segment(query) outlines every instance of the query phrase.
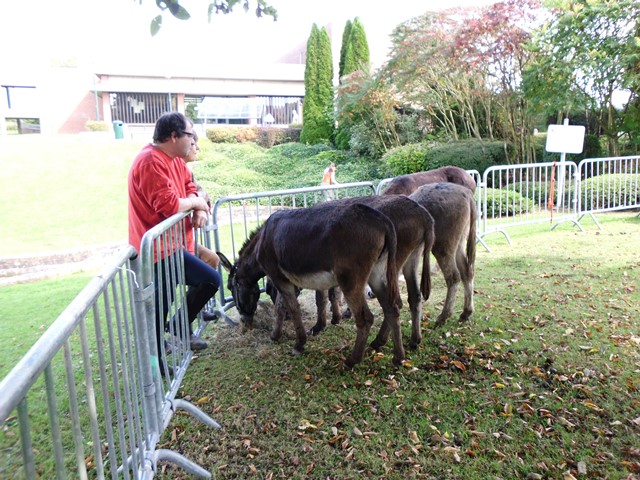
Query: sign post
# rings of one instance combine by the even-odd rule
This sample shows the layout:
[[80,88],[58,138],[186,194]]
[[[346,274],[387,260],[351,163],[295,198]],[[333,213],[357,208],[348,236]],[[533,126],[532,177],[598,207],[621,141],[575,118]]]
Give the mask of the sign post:
[[561,153],[558,174],[558,199],[557,204],[559,209],[564,203],[564,196],[566,161],[566,153],[578,154],[582,153],[583,149],[585,132],[585,127],[580,125],[574,125],[570,126],[568,118],[566,118],[562,125],[548,125],[546,144],[545,150],[552,153]]

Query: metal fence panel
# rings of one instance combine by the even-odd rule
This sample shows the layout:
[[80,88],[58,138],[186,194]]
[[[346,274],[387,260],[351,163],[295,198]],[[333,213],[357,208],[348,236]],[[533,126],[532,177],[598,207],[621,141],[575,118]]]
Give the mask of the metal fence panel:
[[499,231],[509,240],[505,228],[547,222],[554,226],[562,222],[569,221],[581,228],[577,220],[578,205],[577,168],[574,163],[567,162],[559,163],[544,163],[498,166],[489,167],[483,174],[482,207],[482,220],[481,237]]
[[143,458],[148,432],[141,412],[143,387],[137,365],[138,346],[134,335],[135,311],[132,306],[135,280],[130,259],[136,254],[130,246],[122,252],[112,266],[90,282],[0,383],[0,418],[4,431],[0,472],[1,478],[142,478],[147,467]]
[[579,209],[580,219],[585,215],[589,215],[595,220],[594,214],[598,213],[629,209],[640,208],[640,156],[631,156],[629,157],[617,157],[586,159],[582,160],[578,166],[580,186],[579,191]]

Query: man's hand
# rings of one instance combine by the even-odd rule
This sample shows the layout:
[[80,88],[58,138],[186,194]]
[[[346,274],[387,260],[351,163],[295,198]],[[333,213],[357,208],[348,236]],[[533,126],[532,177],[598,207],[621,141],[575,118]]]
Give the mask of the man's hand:
[[194,228],[202,228],[206,226],[208,218],[207,211],[205,210],[194,210],[192,218],[192,224]]

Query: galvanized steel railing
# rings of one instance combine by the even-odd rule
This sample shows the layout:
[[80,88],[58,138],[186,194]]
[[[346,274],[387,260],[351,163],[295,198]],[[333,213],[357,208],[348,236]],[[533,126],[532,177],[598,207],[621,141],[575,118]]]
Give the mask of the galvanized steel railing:
[[[159,461],[171,462],[202,478],[210,478],[210,473],[176,452],[156,448],[159,440],[177,409],[184,409],[209,426],[220,428],[218,424],[196,407],[176,396],[192,356],[185,330],[185,291],[181,253],[168,255],[184,243],[183,220],[186,214],[177,214],[149,231],[143,239],[140,258],[132,246],[123,250],[109,267],[89,283],[0,383],[0,422],[3,434],[0,478],[71,478],[97,478],[150,479],[154,477]],[[176,293],[169,312],[182,320],[182,331],[173,331],[172,353],[158,352],[155,340],[154,251],[164,251],[177,275],[168,275],[160,280]],[[164,366],[165,376],[160,375],[160,363]]]
[[578,166],[580,187],[579,204],[578,208],[580,221],[585,215],[589,215],[601,229],[601,227],[594,214],[629,209],[640,208],[640,156],[631,156],[629,157],[616,157],[589,159],[582,160]]

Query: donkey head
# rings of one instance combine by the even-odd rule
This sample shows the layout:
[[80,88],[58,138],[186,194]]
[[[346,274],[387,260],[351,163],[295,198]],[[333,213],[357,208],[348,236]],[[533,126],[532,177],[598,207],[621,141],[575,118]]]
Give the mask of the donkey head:
[[253,323],[253,318],[256,311],[259,298],[261,294],[257,279],[254,280],[253,275],[239,262],[232,264],[221,252],[217,252],[222,265],[229,274],[227,283],[227,287],[230,291],[241,320],[244,326],[248,327],[252,327]]

